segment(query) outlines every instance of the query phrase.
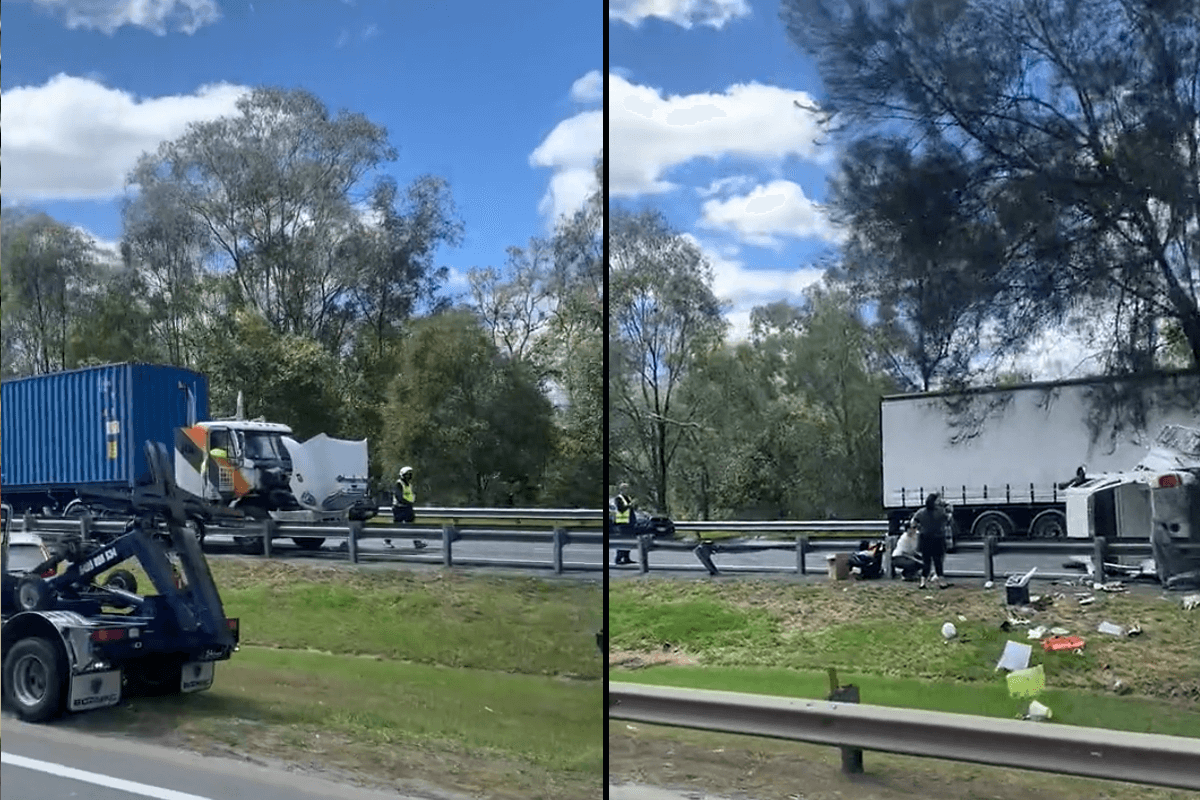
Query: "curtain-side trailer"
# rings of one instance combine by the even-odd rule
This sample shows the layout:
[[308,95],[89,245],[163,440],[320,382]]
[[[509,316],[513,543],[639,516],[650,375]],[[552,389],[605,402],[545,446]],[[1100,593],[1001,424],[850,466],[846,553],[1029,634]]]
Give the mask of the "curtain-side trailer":
[[1169,424],[1200,427],[1200,372],[1192,371],[1131,377],[1081,379],[884,397],[881,403],[882,499],[894,531],[921,506],[927,493],[939,492],[950,505],[958,535],[968,537],[1027,535],[1036,538],[1059,538],[1067,535],[1065,490],[1086,476],[1132,469],[1149,451],[1157,434]]

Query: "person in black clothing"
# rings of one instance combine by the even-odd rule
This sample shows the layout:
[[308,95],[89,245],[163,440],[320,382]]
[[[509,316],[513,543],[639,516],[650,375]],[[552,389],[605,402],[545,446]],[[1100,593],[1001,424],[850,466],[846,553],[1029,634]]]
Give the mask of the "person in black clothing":
[[939,502],[940,498],[937,493],[932,493],[927,496],[924,506],[913,516],[912,523],[918,530],[920,551],[922,558],[922,567],[920,588],[924,588],[930,579],[942,586],[944,579],[945,532],[951,521]]

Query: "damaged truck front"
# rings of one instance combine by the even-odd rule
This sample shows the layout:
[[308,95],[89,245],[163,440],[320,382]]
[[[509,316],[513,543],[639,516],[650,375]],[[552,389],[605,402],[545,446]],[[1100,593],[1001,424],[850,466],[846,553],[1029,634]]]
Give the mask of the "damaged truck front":
[[1200,586],[1200,429],[1179,425],[1169,425],[1164,427],[1147,455],[1131,470],[1093,476],[1065,491],[1068,538],[1103,537],[1109,541],[1119,538],[1150,539],[1156,574],[1167,589]]

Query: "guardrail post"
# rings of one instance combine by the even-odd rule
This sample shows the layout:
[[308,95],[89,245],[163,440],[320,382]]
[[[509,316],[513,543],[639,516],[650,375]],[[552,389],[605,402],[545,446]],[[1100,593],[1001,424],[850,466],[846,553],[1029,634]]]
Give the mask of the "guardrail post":
[[453,564],[452,557],[452,544],[456,537],[455,533],[455,529],[453,525],[444,525],[442,531],[443,566],[447,568],[451,568]]
[[651,536],[644,534],[638,537],[638,547],[639,569],[642,574],[647,574],[649,570],[648,555],[650,547],[650,542]]
[[996,546],[996,537],[993,535],[989,535],[984,538],[984,562],[985,580],[993,583],[995,579],[994,558]]
[[1104,583],[1105,577],[1104,563],[1106,555],[1106,539],[1102,536],[1098,536],[1094,538],[1093,547],[1093,562],[1095,571],[1093,577],[1093,581]]
[[561,527],[554,528],[553,543],[553,561],[555,574],[561,575],[564,571],[564,555],[563,550],[569,539],[566,529]]
[[79,517],[81,540],[85,543],[89,542],[91,538],[93,521],[90,513],[86,512]]
[[365,522],[359,520],[353,520],[349,522],[348,531],[348,552],[351,563],[358,564],[359,560],[358,540],[364,529]]
[[22,531],[27,533],[36,531],[36,520],[27,510],[22,517]]
[[[858,686],[853,684],[842,686],[838,685],[837,673],[835,668],[829,668],[830,693],[827,699],[831,701],[858,704],[860,700],[860,694]],[[861,774],[863,770],[863,749],[848,747],[841,747],[842,763],[842,772],[846,774]]]
[[272,540],[275,536],[277,523],[273,518],[267,518],[261,521],[262,529],[263,555],[268,558],[272,557],[272,552],[271,548]]
[[806,561],[806,554],[808,547],[808,537],[804,536],[798,536],[796,540],[796,552],[797,572],[802,575],[807,574]]

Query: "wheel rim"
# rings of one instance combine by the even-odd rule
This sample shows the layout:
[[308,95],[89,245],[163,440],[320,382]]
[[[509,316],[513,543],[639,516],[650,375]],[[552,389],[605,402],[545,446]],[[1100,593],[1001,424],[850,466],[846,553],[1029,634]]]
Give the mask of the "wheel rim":
[[47,695],[49,688],[49,671],[41,659],[33,655],[25,655],[18,660],[14,668],[13,676],[14,684],[14,695],[20,704],[25,707],[32,707],[43,701]]
[[194,538],[197,543],[202,543],[203,539],[200,526],[193,520],[188,520],[184,525],[185,530]]
[[32,583],[25,583],[18,588],[18,596],[19,604],[22,609],[33,609],[38,605],[39,597],[36,589]]
[[1042,518],[1036,521],[1032,531],[1035,538],[1046,538],[1051,539],[1062,538],[1064,535],[1064,521],[1057,515],[1053,515]]

